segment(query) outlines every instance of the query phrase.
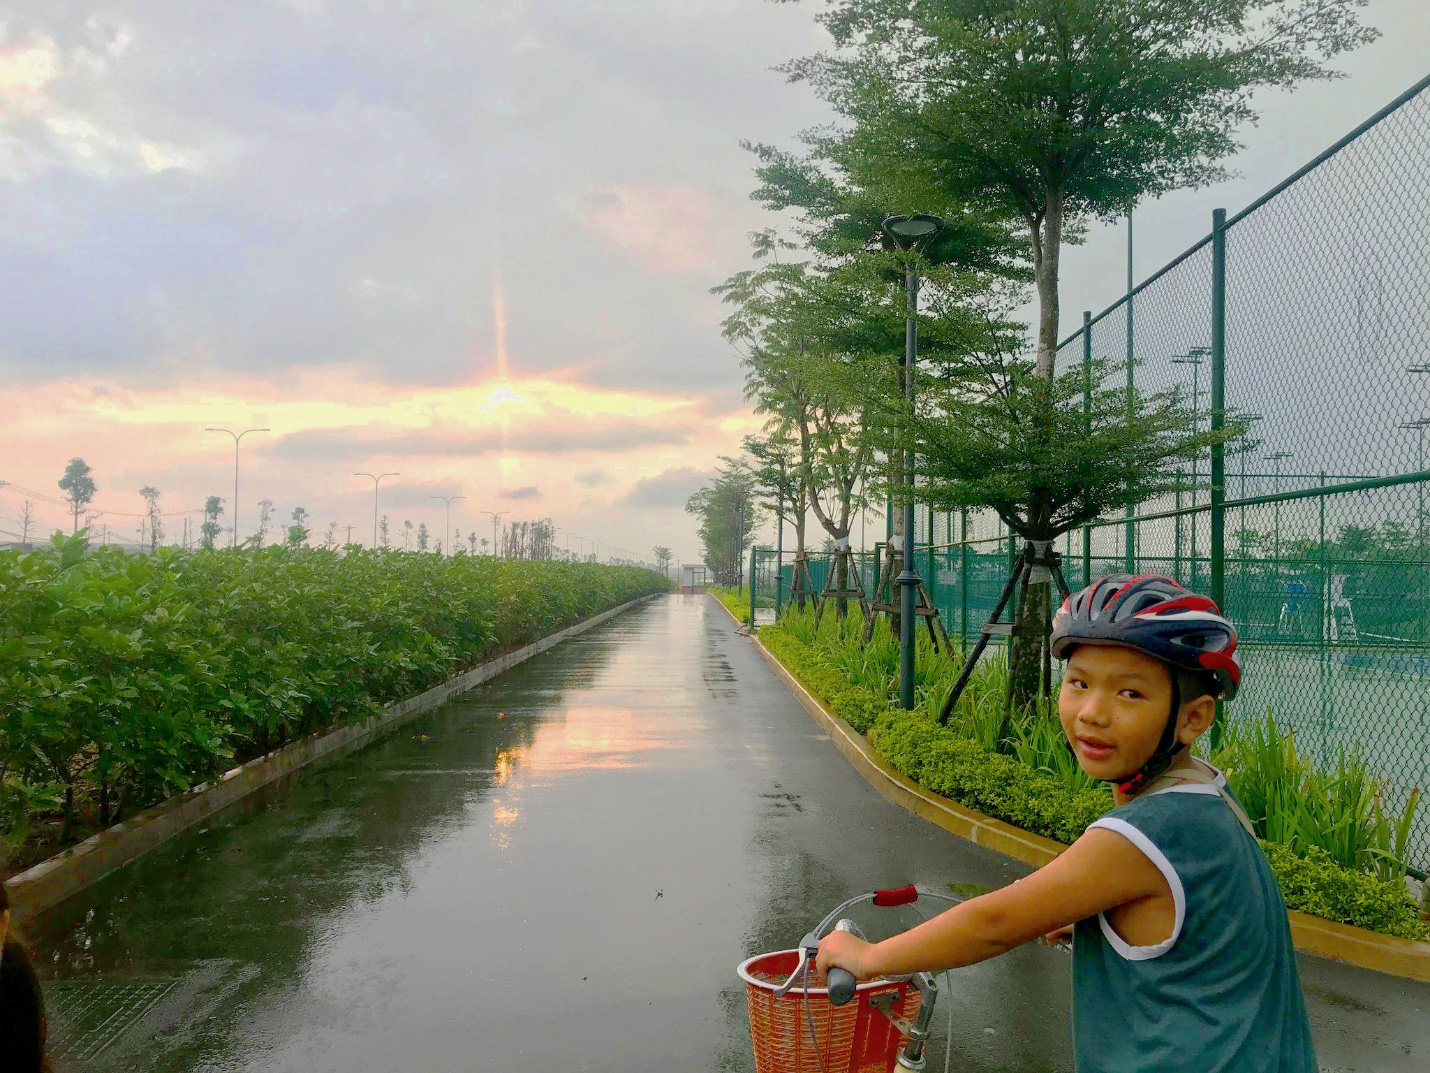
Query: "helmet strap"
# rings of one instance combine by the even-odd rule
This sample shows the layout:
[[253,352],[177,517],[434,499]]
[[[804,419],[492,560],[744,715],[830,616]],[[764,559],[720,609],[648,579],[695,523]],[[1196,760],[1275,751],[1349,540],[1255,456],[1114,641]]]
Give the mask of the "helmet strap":
[[1181,748],[1176,732],[1181,704],[1180,678],[1175,669],[1170,669],[1170,675],[1172,680],[1171,709],[1157,746],[1150,758],[1137,772],[1117,784],[1123,795],[1134,796],[1169,768]]

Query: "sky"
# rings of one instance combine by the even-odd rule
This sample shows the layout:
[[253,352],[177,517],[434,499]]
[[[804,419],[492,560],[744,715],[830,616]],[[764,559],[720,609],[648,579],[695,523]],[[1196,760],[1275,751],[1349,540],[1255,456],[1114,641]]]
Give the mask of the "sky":
[[[831,118],[807,87],[787,84],[772,66],[825,45],[812,4],[751,0],[484,0],[480,3],[367,0],[249,0],[245,4],[48,1],[0,6],[0,482],[0,541],[14,531],[26,488],[54,497],[67,459],[78,454],[94,467],[96,523],[133,540],[146,484],[160,489],[164,511],[195,511],[211,493],[233,500],[234,441],[211,427],[271,429],[245,437],[240,454],[239,536],[252,532],[259,499],[272,499],[280,518],[302,505],[314,529],[371,542],[374,473],[385,473],[379,506],[397,532],[406,518],[443,534],[446,496],[454,529],[491,537],[491,519],[554,518],[560,545],[644,558],[659,543],[686,562],[699,556],[694,522],[682,505],[759,422],[742,398],[739,360],[719,336],[721,305],[708,288],[748,264],[747,232],[783,223],[751,202],[752,164],[741,139],[796,146],[796,133]],[[1213,207],[1240,208],[1422,76],[1430,7],[1421,0],[1374,0],[1367,12],[1383,39],[1337,62],[1347,78],[1261,98],[1262,123],[1244,132],[1232,182],[1171,195],[1137,210],[1135,260],[1139,278],[1206,233]],[[1063,258],[1064,330],[1116,299],[1125,281],[1125,230],[1100,226]],[[64,507],[36,500],[41,525],[65,525]],[[182,534],[183,515],[166,519],[169,540]]]

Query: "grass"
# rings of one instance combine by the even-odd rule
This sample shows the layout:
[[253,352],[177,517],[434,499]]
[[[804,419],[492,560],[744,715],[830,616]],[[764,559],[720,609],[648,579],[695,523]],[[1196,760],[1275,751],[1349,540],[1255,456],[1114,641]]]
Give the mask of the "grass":
[[[1303,854],[1314,849],[1341,866],[1388,879],[1404,879],[1407,872],[1407,846],[1418,803],[1418,790],[1399,813],[1386,807],[1384,782],[1353,754],[1343,755],[1333,770],[1325,771],[1297,750],[1294,735],[1278,726],[1270,709],[1262,722],[1232,723],[1210,761],[1224,771],[1261,837]],[[1002,652],[985,654],[948,721],[948,729],[991,753],[1008,756],[1074,790],[1102,790],[1104,785],[1082,771],[1053,711],[1042,705],[1009,710],[1008,671]],[[788,609],[779,626],[844,674],[852,684],[891,708],[896,704],[899,644],[885,618],[878,619],[866,644],[862,619],[826,614],[816,628],[812,607]],[[963,652],[935,653],[926,634],[919,634],[915,686],[916,709],[935,720],[961,668]]]

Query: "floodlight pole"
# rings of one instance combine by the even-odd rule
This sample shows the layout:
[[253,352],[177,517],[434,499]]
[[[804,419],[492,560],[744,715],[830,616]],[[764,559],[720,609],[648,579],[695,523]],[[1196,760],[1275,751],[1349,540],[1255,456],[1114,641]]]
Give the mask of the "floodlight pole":
[[498,553],[499,545],[498,539],[499,521],[507,512],[498,512],[482,511],[492,518],[493,532],[492,553],[494,557],[499,557]]
[[446,508],[446,514],[444,526],[444,556],[451,556],[450,541],[450,505],[452,501],[467,498],[464,496],[454,496],[446,497],[439,495],[431,494],[428,498],[437,498],[444,501]]
[[238,520],[239,455],[239,443],[244,436],[252,432],[265,432],[271,430],[267,428],[261,428],[247,429],[240,433],[236,433],[226,428],[206,427],[205,431],[218,431],[227,433],[234,438],[235,453],[234,492],[232,519],[231,547],[236,547]]
[[352,475],[366,476],[374,480],[374,501],[373,546],[374,550],[378,545],[378,497],[380,481],[383,477],[401,475],[397,472],[387,472],[376,475],[364,472],[356,472]]

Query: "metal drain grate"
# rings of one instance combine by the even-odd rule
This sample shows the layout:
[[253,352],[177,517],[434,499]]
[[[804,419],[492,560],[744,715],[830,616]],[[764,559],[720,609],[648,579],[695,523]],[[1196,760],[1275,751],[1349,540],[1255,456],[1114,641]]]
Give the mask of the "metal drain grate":
[[126,1030],[157,1004],[175,985],[175,981],[141,981],[101,982],[90,980],[60,980],[45,986],[46,1009],[54,1058],[86,1061],[95,1058]]

